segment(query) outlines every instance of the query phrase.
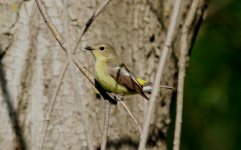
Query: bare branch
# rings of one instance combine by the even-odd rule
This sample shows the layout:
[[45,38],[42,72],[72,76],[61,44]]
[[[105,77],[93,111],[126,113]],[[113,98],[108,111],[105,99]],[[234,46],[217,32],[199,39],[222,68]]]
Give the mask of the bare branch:
[[[61,36],[52,22],[41,0],[36,0],[36,2],[45,21],[48,26],[56,39],[63,49],[68,55],[68,60],[69,60],[66,64],[66,69],[68,65],[68,62],[72,62],[71,56],[71,52],[67,46],[65,44],[62,37]],[[114,98],[105,91],[88,71],[87,69],[78,62],[76,58],[72,59],[76,65],[79,69],[86,77],[99,91],[104,98],[115,104],[119,101],[115,96]],[[73,51],[75,52],[82,38],[96,17],[101,13],[111,0],[106,0],[93,14],[89,20],[88,20],[84,29]],[[109,114],[109,102],[106,102],[105,121],[105,128],[104,133],[102,138],[102,142],[101,149],[105,149],[108,130]],[[122,104],[136,124],[139,130],[141,136],[141,131],[140,127],[138,123],[126,105],[121,100]],[[50,120],[50,117],[53,105],[55,100],[56,94],[51,102],[52,104],[49,110],[49,117],[48,117]],[[47,123],[44,128],[44,133],[43,140],[41,144],[41,149],[44,142],[45,134],[47,127]],[[89,148],[92,149],[94,148],[92,146],[88,144]],[[87,117],[84,117],[84,122],[86,122]],[[78,93],[76,92],[77,88],[75,88],[75,93]],[[84,124],[85,128],[88,125]],[[88,137],[87,135],[87,140],[90,141]],[[73,69],[71,69],[72,71],[72,75],[73,73]],[[61,73],[64,75],[65,72]],[[59,85],[61,82],[60,80]]]
[[42,16],[43,16],[45,22],[48,26],[55,38],[58,42],[65,52],[67,52],[67,49],[62,37],[53,23],[49,15],[45,6],[42,1],[43,0],[35,0],[38,7]]
[[148,134],[149,133],[149,129],[152,116],[155,109],[155,105],[157,94],[158,96],[159,88],[160,88],[159,86],[162,76],[166,60],[167,60],[168,54],[170,48],[172,43],[173,37],[177,22],[181,4],[181,0],[175,0],[175,2],[171,18],[169,27],[167,32],[167,36],[165,41],[164,46],[159,63],[156,76],[155,77],[154,86],[153,91],[151,95],[150,101],[147,112],[147,117],[146,115],[145,120],[143,128],[143,133],[142,131],[143,136],[142,136],[140,141],[138,150],[144,150],[145,148],[146,143]]
[[86,21],[85,27],[82,32],[82,33],[78,39],[78,40],[75,47],[74,48],[74,52],[76,51],[82,39],[82,38],[89,28],[90,26],[99,14],[104,11],[105,7],[112,1],[110,0],[106,0],[92,15],[87,22]]
[[105,101],[105,107],[104,124],[102,138],[101,146],[101,150],[105,150],[106,148],[108,133],[109,124],[110,112],[110,102],[106,100]]
[[79,88],[76,83],[77,83],[77,76],[74,71],[74,66],[75,66],[72,59],[72,52],[69,45],[70,45],[70,41],[68,40],[69,34],[67,33],[69,33],[68,29],[69,25],[69,21],[67,15],[68,17],[67,5],[68,5],[66,0],[63,0],[64,6],[64,14],[65,18],[64,25],[65,36],[67,37],[65,42],[68,44],[66,44],[67,48],[67,56],[68,60],[70,63],[71,82],[74,88],[75,100],[78,105],[79,102],[80,109],[82,110],[80,110],[82,117],[82,122],[84,129],[84,133],[86,137],[87,141],[88,147],[90,150],[94,150],[94,146],[92,136],[90,130],[88,130],[88,117],[86,111],[86,107],[85,109],[84,104],[82,100],[79,100],[77,99],[81,97],[79,91],[80,91]]
[[131,117],[139,131],[140,135],[141,138],[142,134],[142,133],[140,125],[132,113],[124,102],[125,101],[120,100],[122,101],[120,101],[123,106],[128,113]]
[[46,132],[48,127],[49,122],[51,119],[51,115],[55,101],[61,85],[62,81],[67,69],[68,65],[68,61],[66,61],[64,65],[63,70],[61,74],[58,79],[57,86],[55,89],[54,93],[49,103],[47,110],[47,116],[43,126],[42,133],[43,131],[42,138],[40,144],[41,144],[40,146],[40,150],[44,149],[43,148],[43,145],[45,141]]
[[[74,64],[72,60],[71,54],[71,50],[68,48],[66,46],[64,42],[62,37],[56,28],[51,19],[42,1],[43,0],[36,0],[36,3],[46,23],[53,34],[55,38],[61,46],[66,53],[67,51],[68,59],[68,60],[71,64],[71,74],[74,79],[72,80],[72,84],[76,87],[74,88],[75,94],[75,98],[77,99],[79,93],[78,92],[77,86],[75,80],[76,80],[75,77],[76,77],[73,71],[74,68],[73,67]],[[82,121],[86,137],[87,137],[87,141],[89,149],[93,150],[94,148],[92,144],[91,144],[92,142],[90,133],[87,132],[90,130],[87,130],[88,125],[88,120],[87,116],[85,112],[85,107],[84,109],[82,101],[80,101],[81,105],[81,113],[83,116],[83,121]],[[42,145],[41,143],[41,147],[42,149]],[[44,135],[45,137],[45,132]]]
[[177,96],[177,103],[176,114],[175,127],[175,131],[173,145],[173,150],[179,150],[180,148],[181,131],[182,123],[183,104],[184,84],[185,75],[187,58],[188,56],[188,51],[189,47],[188,38],[190,32],[190,28],[195,18],[195,15],[198,8],[199,2],[199,0],[194,0],[192,3],[190,10],[187,16],[187,18],[184,24],[182,29],[182,33],[180,41],[180,49],[179,64],[178,77]]
[[[58,42],[65,52],[67,52],[67,49],[62,37],[56,28],[48,14],[48,13],[42,1],[43,0],[35,0],[38,7],[42,16],[43,16],[45,23],[46,23],[53,34],[55,38]],[[80,43],[81,40],[83,36],[91,24],[94,20],[103,10],[106,6],[112,0],[107,0],[100,6],[101,7],[94,12],[91,18],[87,21],[86,26],[84,30],[85,32],[82,33],[80,38],[79,39],[77,43],[77,46],[75,46],[74,50],[77,49],[78,43]],[[92,79],[90,78],[89,78],[85,75],[90,75],[89,77],[91,76],[88,70],[83,66],[79,64],[80,66],[80,68],[84,68],[79,70],[89,79]],[[75,61],[76,62],[78,62],[76,58]],[[89,81],[93,83],[95,83],[90,80]]]
[[[56,39],[66,53],[67,51],[67,49],[62,37],[56,28],[48,14],[44,5],[43,4],[42,0],[35,0],[40,11],[46,23]],[[96,83],[94,78],[86,68],[74,57],[74,61],[77,66],[79,69],[86,77],[92,84],[92,85],[96,86]],[[112,99],[109,94],[103,91],[101,92],[100,92],[102,96],[108,100],[113,102],[116,101],[113,97]],[[102,9],[97,9],[100,11],[96,11],[94,14],[95,18],[99,15],[102,10],[103,12],[103,8],[110,2],[110,0],[106,0],[104,4],[106,5],[102,5],[101,6]],[[82,38],[85,32],[84,32],[79,40],[80,42]],[[91,23],[88,23],[88,29],[89,25],[94,21],[91,19],[88,20],[92,20]],[[102,95],[103,94],[105,95]]]

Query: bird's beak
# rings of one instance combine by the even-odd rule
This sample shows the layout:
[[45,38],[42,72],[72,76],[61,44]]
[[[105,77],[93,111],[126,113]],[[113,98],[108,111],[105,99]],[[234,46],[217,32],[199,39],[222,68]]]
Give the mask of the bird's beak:
[[91,51],[95,49],[89,46],[88,46],[83,49]]

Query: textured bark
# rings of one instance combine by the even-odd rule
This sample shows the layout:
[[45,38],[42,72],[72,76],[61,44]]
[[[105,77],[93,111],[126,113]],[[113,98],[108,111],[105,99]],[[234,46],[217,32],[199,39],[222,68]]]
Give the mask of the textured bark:
[[[61,49],[48,28],[39,12],[34,0],[27,1],[17,0],[0,0],[0,81],[1,85],[0,96],[0,149],[39,149],[42,132],[42,127],[46,117],[47,107],[57,85],[57,79],[67,58],[65,53]],[[153,81],[157,65],[165,37],[166,29],[169,23],[168,19],[172,8],[172,1],[149,0],[137,0],[133,1],[125,0],[113,0],[106,8],[106,9],[94,22],[86,34],[81,45],[102,41],[107,41],[114,45],[117,53],[132,70],[139,76],[149,80]],[[68,69],[62,82],[53,111],[51,119],[48,126],[44,149],[79,149],[86,148],[87,144],[83,129],[80,108],[80,101],[83,102],[88,114],[88,130],[93,137],[93,143],[96,147],[100,146],[102,132],[104,112],[104,101],[96,98],[94,94],[94,89],[82,74],[76,69],[77,83],[80,97],[74,99],[74,87],[71,83],[71,79],[70,70]],[[55,24],[70,47],[74,47],[81,30],[95,9],[102,1],[98,0],[81,1],[69,0],[66,6],[59,0],[44,1],[48,11]],[[136,149],[140,140],[138,130],[122,106],[118,104],[117,106],[112,105],[111,109],[110,124],[107,147],[109,149]],[[171,98],[173,91],[162,88],[156,107],[149,135],[148,146],[151,149],[166,149],[166,135],[168,127],[170,123],[170,108]],[[124,99],[138,121],[142,124],[148,103],[140,96],[129,96]],[[176,80],[178,48],[170,56],[165,68],[165,72],[162,80],[162,84],[173,86]],[[93,58],[89,53],[78,49],[77,53],[83,63],[93,72]],[[184,16],[187,10],[189,1],[185,1],[181,14]],[[174,47],[178,45],[180,29],[178,27]],[[195,31],[198,23],[193,25],[193,31]],[[191,41],[196,32],[192,32],[190,40]],[[196,17],[201,18],[203,13]]]

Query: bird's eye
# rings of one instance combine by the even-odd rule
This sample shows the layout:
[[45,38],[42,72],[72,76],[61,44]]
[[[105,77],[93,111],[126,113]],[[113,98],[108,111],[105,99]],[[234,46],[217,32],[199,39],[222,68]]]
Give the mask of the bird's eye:
[[101,50],[102,52],[105,48],[102,46],[98,48]]

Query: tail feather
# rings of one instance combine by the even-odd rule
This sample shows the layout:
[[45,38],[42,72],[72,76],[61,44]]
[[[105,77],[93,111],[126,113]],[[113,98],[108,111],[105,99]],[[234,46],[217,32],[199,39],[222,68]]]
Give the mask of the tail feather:
[[[143,88],[143,92],[146,93],[151,94],[151,93],[153,89],[153,83],[151,82],[149,82],[140,78],[137,78],[137,81],[141,84]],[[160,89],[161,88],[171,89],[174,90],[174,87],[169,86],[165,85],[160,85]]]
[[143,92],[146,93],[151,94],[151,93],[153,89],[153,84],[149,82],[144,85],[143,86]]

